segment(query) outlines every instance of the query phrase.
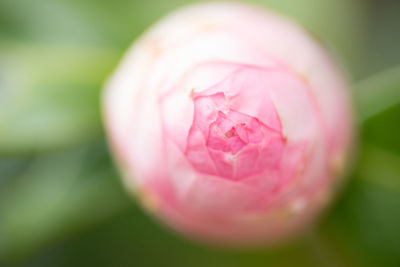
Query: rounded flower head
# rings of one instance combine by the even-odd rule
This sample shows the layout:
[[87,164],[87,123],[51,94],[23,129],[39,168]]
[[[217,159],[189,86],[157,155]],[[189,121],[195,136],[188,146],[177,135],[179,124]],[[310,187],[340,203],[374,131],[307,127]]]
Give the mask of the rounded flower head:
[[152,212],[177,230],[204,241],[229,244],[242,244],[279,241],[297,233],[311,222],[330,198],[348,151],[351,133],[351,115],[346,84],[341,73],[323,49],[296,25],[277,15],[239,4],[204,4],[178,11],[157,24],[134,45],[109,83],[105,96],[105,117],[112,148],[124,171],[126,185],[138,194],[144,205]]

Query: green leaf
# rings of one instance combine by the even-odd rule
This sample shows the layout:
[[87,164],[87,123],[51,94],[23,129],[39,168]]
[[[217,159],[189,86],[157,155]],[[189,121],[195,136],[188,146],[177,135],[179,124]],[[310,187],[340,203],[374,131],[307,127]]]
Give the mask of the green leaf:
[[363,122],[384,111],[395,105],[400,103],[400,67],[399,67],[382,72],[366,79],[355,85],[354,90],[354,96],[357,106],[360,119]]
[[15,177],[6,187],[0,188],[0,258],[11,260],[26,256],[59,239],[73,234],[108,218],[130,204],[122,190],[104,144],[94,144],[70,150],[51,153],[33,159],[29,167],[19,177]]
[[101,135],[102,129],[100,114],[99,99],[103,81],[113,69],[117,59],[116,54],[111,51],[96,49],[92,47],[61,45],[24,45],[16,43],[10,43],[0,46],[0,154],[14,154],[60,148],[73,144],[81,143]]
[[328,240],[337,249],[348,255],[348,258],[357,258],[368,266],[400,266],[400,233],[398,229],[400,222],[400,157],[373,145],[364,144],[354,174],[345,191],[334,208],[324,219],[320,227],[320,232],[324,240]]
[[400,235],[398,228],[400,221],[400,215],[399,211],[400,201],[400,194],[398,191],[389,189],[385,186],[379,186],[374,182],[372,183],[361,177],[352,181],[346,193],[335,207],[333,211],[326,217],[322,226],[325,236],[330,239],[338,241],[336,247],[346,251],[353,257],[356,255],[370,266],[399,266],[400,262]]
[[366,144],[362,148],[361,159],[360,159],[358,175],[359,178],[367,182],[383,188],[387,190],[391,190],[396,191],[400,194],[400,156],[391,153],[385,150]]

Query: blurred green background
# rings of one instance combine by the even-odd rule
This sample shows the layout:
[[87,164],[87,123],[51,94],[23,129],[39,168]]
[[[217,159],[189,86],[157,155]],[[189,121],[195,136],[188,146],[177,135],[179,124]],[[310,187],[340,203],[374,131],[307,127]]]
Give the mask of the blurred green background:
[[360,132],[359,151],[348,183],[339,194],[337,200],[315,227],[293,243],[277,248],[252,251],[233,251],[205,247],[186,240],[161,227],[139,209],[123,189],[109,154],[102,126],[99,98],[103,82],[115,68],[123,54],[135,38],[160,17],[190,1],[166,0],[162,1],[148,0],[0,0],[0,266],[219,266],[400,266],[400,15],[400,0],[262,0],[246,1],[271,8],[294,19],[331,49],[351,78]]

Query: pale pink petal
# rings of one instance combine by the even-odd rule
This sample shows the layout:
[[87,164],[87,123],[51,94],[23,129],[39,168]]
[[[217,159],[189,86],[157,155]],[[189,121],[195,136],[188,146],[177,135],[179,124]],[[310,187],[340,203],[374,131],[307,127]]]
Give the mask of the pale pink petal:
[[198,128],[192,127],[188,135],[187,148],[185,152],[188,161],[191,162],[195,169],[202,172],[209,174],[217,174],[217,170],[214,163],[212,158],[210,158],[203,134]]

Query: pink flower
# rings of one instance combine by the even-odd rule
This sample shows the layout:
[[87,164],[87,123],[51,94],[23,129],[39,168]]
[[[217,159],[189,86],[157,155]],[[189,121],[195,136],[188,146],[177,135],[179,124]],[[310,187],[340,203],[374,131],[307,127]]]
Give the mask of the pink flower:
[[208,242],[228,244],[273,243],[294,235],[311,223],[330,199],[349,150],[351,138],[351,114],[346,83],[340,71],[325,51],[297,26],[278,15],[240,4],[198,4],[174,13],[156,25],[137,42],[127,55],[109,83],[104,99],[106,124],[114,153],[125,174],[125,181],[129,189],[135,191],[148,209],[178,231]]

